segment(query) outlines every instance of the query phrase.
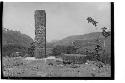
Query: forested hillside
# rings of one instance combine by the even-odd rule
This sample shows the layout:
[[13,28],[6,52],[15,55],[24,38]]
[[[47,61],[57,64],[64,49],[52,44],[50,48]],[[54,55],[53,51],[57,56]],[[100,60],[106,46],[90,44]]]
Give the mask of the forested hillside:
[[2,45],[11,44],[18,44],[24,46],[29,47],[30,43],[34,42],[32,41],[34,40],[30,37],[24,34],[23,34],[19,31],[8,30],[4,28],[2,34]]
[[104,37],[104,35],[103,37],[101,32],[92,32],[94,33],[90,33],[83,35],[76,35],[67,37],[61,40],[55,42],[51,42],[47,43],[47,47],[49,48],[50,46],[50,48],[54,46],[60,45],[64,46],[68,46],[73,44],[73,42],[78,42],[76,43],[81,45],[80,46],[84,47],[93,45],[95,43],[99,43],[95,40],[99,39],[103,44],[103,40],[105,40],[106,40],[106,46],[111,46],[108,44],[111,44],[111,37],[110,36],[106,39]]
[[2,32],[2,55],[5,56],[11,56],[12,53],[17,52],[28,53],[28,49],[33,41],[33,39],[27,35],[23,34],[19,31],[7,30],[9,29],[4,28]]
[[[105,63],[110,63],[111,51],[111,35],[106,38],[103,36],[101,32],[94,32],[92,33],[91,33],[83,35],[78,35],[70,36],[58,41],[54,42],[47,43],[47,49],[50,49],[46,51],[46,54],[51,55],[52,52],[52,55],[57,56],[55,55],[60,55],[61,53],[68,54],[80,54],[87,55],[91,57],[93,56],[95,57],[96,50],[95,50],[97,46],[97,45],[101,47],[100,48],[99,54],[102,60],[103,58],[105,62],[107,60],[109,59],[110,60]],[[110,34],[112,33],[110,32],[109,32]],[[51,49],[53,50],[50,50]]]

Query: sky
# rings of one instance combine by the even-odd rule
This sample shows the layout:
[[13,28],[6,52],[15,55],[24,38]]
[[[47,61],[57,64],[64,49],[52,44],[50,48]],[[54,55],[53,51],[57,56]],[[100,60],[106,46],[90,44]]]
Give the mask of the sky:
[[[73,35],[80,35],[92,32],[95,32],[100,30],[100,28],[105,27],[110,28],[110,17],[111,19],[110,10],[110,3],[102,2],[62,2],[6,2],[4,3],[3,16],[3,27],[12,30],[16,30],[28,35],[29,36],[34,39],[35,35],[35,23],[34,16],[35,10],[45,10],[46,12],[46,33],[47,41],[49,42],[55,40],[60,40],[66,37]],[[86,21],[87,17],[91,17],[97,21],[98,22],[97,27],[95,27],[91,24]]]

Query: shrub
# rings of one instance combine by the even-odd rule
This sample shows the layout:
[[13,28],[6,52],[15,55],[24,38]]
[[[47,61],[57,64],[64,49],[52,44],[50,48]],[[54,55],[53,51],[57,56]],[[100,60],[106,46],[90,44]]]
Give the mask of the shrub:
[[28,53],[30,57],[34,57],[35,45],[34,41],[33,43],[31,43],[29,48],[28,49]]
[[111,59],[110,54],[109,54],[104,51],[105,52],[99,53],[101,54],[97,53],[99,54],[94,54],[88,55],[85,57],[87,60],[94,61],[100,61],[104,63],[105,64],[111,64]]
[[23,54],[19,55],[23,57],[24,54],[27,53],[27,49],[29,48],[19,45],[15,44],[10,44],[2,46],[2,56],[6,57],[5,56],[11,57],[15,57],[11,54],[17,52],[23,53]]
[[71,64],[69,63],[77,64],[81,64],[86,62],[87,60],[84,55],[76,54],[65,54],[61,56],[64,62],[64,63],[68,63]]
[[104,63],[107,64],[111,65],[111,58],[110,54],[109,54],[105,52],[103,55],[100,55],[99,60]]
[[55,56],[61,55],[62,53],[67,54],[75,54],[76,52],[76,48],[73,46],[59,46],[59,45],[55,47],[52,49],[52,55]]

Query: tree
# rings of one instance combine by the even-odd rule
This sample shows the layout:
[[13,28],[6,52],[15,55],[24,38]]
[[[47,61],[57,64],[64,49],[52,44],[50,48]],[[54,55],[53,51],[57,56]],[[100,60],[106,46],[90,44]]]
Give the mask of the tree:
[[54,56],[58,56],[62,53],[64,52],[64,46],[60,46],[58,45],[52,49],[52,55]]
[[[102,34],[105,38],[104,37],[103,49],[101,44],[97,44],[94,50],[95,50],[95,53],[94,54],[96,55],[92,56],[87,56],[86,58],[94,60],[92,58],[96,59],[95,58],[97,59],[95,60],[101,61],[103,61],[101,62],[108,64],[106,63],[110,64],[111,63],[111,59],[108,55],[107,53],[106,55],[105,48],[105,44],[106,38],[110,36],[110,32],[106,31],[107,29],[108,28],[104,27],[100,29],[102,29]],[[96,26],[96,21],[90,17],[87,18],[89,24],[89,22],[92,23],[96,28],[97,24]],[[103,55],[101,56],[102,55],[98,53],[100,52],[98,51],[103,50],[102,53],[103,51]],[[97,39],[99,42],[99,37]],[[98,22],[97,21],[97,23],[98,23]]]
[[[107,29],[108,28],[104,27],[100,29],[102,29],[102,34],[105,38],[106,39],[109,35],[110,37],[110,33],[106,31]],[[104,41],[104,48],[105,46],[105,39]]]
[[75,54],[77,49],[78,48],[76,48],[73,46],[67,46],[66,49],[66,53],[69,54]]
[[28,48],[21,45],[15,44],[9,44],[2,46],[2,56],[6,57],[5,56],[13,57],[13,53],[20,52],[22,54],[19,56],[23,57],[27,52]]
[[35,45],[35,43],[33,41],[30,45],[30,47],[28,49],[28,53],[30,57],[34,57]]
[[73,46],[62,46],[58,45],[52,49],[52,55],[55,56],[61,55],[62,53],[67,54],[75,54],[77,49],[78,48],[76,48]]
[[96,27],[98,22],[93,19],[92,17],[88,17],[87,19],[89,24],[89,21],[91,23]]

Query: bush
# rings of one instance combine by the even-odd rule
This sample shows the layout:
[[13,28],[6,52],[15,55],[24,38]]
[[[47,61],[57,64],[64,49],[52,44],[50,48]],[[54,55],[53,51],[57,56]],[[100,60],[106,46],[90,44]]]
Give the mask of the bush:
[[62,58],[64,62],[65,63],[69,63],[78,64],[82,64],[86,62],[87,60],[84,55],[76,54],[65,54],[61,56],[63,57]]
[[104,63],[105,64],[111,64],[111,59],[110,54],[109,54],[104,51],[105,52],[103,52],[99,54],[94,54],[88,55],[85,57],[87,60],[94,61],[100,61]]
[[64,48],[66,49],[66,54],[76,54],[76,50],[78,49],[73,46],[68,46]]
[[60,45],[57,46],[52,49],[52,55],[55,56],[61,55],[62,53],[67,54],[75,54],[77,49],[73,46],[58,46]]
[[107,53],[105,53],[99,57],[99,60],[104,63],[107,64],[111,65],[111,58],[109,54]]
[[4,56],[13,57],[15,56],[11,55],[16,52],[17,52],[24,53],[19,56],[23,57],[24,55],[25,53],[26,55],[28,48],[20,45],[14,44],[10,44],[2,46],[2,56],[6,57]]
[[28,53],[30,57],[34,57],[35,45],[34,41],[33,43],[31,43],[29,48],[28,49]]

